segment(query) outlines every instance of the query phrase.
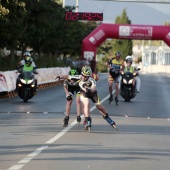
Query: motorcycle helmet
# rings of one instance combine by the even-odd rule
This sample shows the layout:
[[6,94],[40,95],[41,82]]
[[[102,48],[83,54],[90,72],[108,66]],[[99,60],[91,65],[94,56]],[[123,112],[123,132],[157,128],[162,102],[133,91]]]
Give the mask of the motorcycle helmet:
[[82,75],[85,76],[90,77],[92,74],[91,68],[88,66],[83,66],[81,72]]
[[26,57],[25,62],[26,66],[30,66],[32,63],[32,58],[30,57]]
[[131,56],[127,56],[125,59],[126,62],[130,61],[132,63],[133,62],[133,58]]
[[26,51],[23,55],[23,57],[28,57],[26,56],[30,57],[31,57],[31,56],[30,52],[28,52]]
[[69,73],[69,75],[74,76],[74,75],[78,75],[78,74],[77,70],[73,69],[71,69]]

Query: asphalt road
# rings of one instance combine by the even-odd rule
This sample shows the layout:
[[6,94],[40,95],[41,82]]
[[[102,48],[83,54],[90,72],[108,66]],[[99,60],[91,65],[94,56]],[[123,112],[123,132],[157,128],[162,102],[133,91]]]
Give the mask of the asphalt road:
[[38,91],[38,94],[27,103],[23,103],[20,97],[0,99],[0,170],[60,170],[84,170],[88,169],[97,170],[112,170],[114,169],[125,170],[129,169],[134,170],[170,170],[170,107],[169,103],[170,89],[170,79],[167,75],[161,74],[141,74],[140,76],[142,83],[140,92],[129,104],[119,97],[119,106],[116,106],[114,102],[109,105],[108,100],[108,95],[107,74],[101,74],[100,79],[97,83],[100,97],[110,116],[116,121],[119,131],[117,132],[111,128],[91,103],[92,128],[92,132],[88,133],[84,128],[82,124],[78,128],[76,125],[76,106],[74,101],[70,118],[70,125],[66,128],[62,127],[65,109],[65,95],[62,85]]

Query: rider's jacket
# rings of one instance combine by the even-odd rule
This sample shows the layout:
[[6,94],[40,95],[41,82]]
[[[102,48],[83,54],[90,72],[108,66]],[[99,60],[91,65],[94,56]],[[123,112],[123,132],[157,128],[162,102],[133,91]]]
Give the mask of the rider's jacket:
[[125,72],[129,72],[134,73],[135,71],[135,67],[133,66],[127,67],[129,66],[125,66],[124,71]]
[[28,66],[24,65],[23,67],[23,71],[33,71],[34,67],[32,65]]
[[[20,63],[20,65],[25,65],[25,60],[21,60]],[[33,60],[31,65],[34,67],[36,67],[35,62],[34,64]]]

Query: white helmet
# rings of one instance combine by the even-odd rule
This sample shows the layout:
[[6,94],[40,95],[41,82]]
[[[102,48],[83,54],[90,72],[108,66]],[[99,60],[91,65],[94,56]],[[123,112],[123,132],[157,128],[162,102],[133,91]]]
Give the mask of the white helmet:
[[23,55],[25,57],[26,56],[31,57],[31,56],[30,52],[26,51]]
[[132,63],[133,62],[133,58],[131,56],[127,56],[125,59],[126,62],[129,61]]

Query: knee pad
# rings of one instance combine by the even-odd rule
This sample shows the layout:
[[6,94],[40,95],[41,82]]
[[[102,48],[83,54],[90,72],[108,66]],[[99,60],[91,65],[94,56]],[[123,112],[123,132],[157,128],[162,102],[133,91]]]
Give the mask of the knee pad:
[[71,95],[70,95],[66,97],[67,101],[71,101],[73,99]]

